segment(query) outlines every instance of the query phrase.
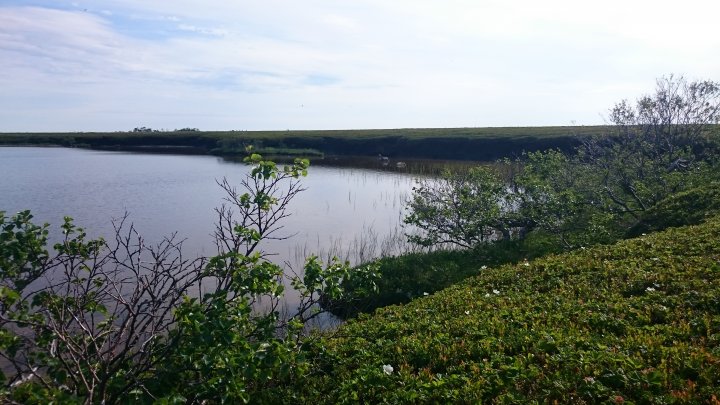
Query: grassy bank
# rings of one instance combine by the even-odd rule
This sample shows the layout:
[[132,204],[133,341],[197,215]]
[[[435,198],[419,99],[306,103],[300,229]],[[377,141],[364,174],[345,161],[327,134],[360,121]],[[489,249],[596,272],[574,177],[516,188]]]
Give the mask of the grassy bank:
[[405,157],[465,160],[491,160],[502,157],[517,155],[524,151],[544,150],[550,148],[569,150],[578,143],[576,137],[600,133],[606,128],[599,126],[561,127],[452,128],[438,129],[337,130],[319,131],[207,131],[80,133],[0,133],[0,145],[56,145],[118,150],[130,150],[177,153],[196,153],[231,154],[242,153],[248,144],[260,150],[309,151],[314,155],[382,155],[396,158]]
[[337,403],[363,401],[368,403],[433,402],[488,403],[492,402],[625,403],[717,403],[720,381],[720,218],[716,217],[705,224],[672,229],[609,246],[601,246],[485,270],[459,284],[407,304],[379,309],[375,314],[350,321],[333,336],[321,339],[323,350],[316,353],[315,371],[308,377],[268,393],[311,403]]

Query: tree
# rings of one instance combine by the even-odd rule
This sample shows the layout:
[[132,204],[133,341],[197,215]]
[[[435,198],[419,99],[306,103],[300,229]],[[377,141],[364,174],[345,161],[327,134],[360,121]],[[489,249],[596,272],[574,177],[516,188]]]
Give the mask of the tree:
[[711,165],[717,160],[713,143],[708,137],[709,132],[720,120],[720,84],[712,81],[687,82],[683,77],[669,76],[658,80],[655,94],[640,97],[634,105],[624,100],[610,110],[611,130],[601,135],[583,138],[575,153],[566,155],[552,151],[525,154],[513,164],[519,170],[503,180],[489,168],[473,169],[467,173],[446,174],[438,181],[425,180],[414,190],[405,222],[418,228],[422,233],[408,237],[411,241],[424,246],[449,243],[468,248],[497,238],[524,237],[529,231],[538,230],[556,239],[566,248],[615,241],[648,209],[672,194],[692,187],[709,176]]
[[710,126],[720,123],[720,83],[709,81],[697,81],[689,82],[684,78],[670,75],[657,80],[655,94],[642,96],[632,105],[626,99],[618,103],[610,110],[610,120],[614,125],[610,133],[584,139],[578,151],[578,165],[585,166],[596,175],[598,199],[606,200],[610,209],[618,213],[628,214],[634,218],[666,197],[683,189],[688,175],[702,166],[703,162],[714,157],[709,153],[707,136]]
[[509,240],[514,234],[520,235],[533,226],[532,222],[518,217],[515,210],[514,203],[505,183],[495,169],[487,166],[473,167],[465,172],[444,172],[439,180],[423,180],[414,188],[412,197],[408,204],[409,213],[404,219],[405,223],[416,228],[421,232],[407,235],[411,242],[424,246],[451,244],[470,249],[480,243],[500,239]]
[[596,176],[589,168],[578,165],[575,156],[569,156],[553,149],[542,152],[532,152],[523,155],[516,163],[520,169],[510,179],[512,198],[515,202],[516,215],[533,224],[536,231],[542,233],[546,239],[563,248],[568,249],[615,240],[622,231],[614,226],[615,217],[602,208],[603,202],[594,197]]
[[281,267],[268,261],[258,248],[261,240],[276,237],[287,206],[301,189],[298,179],[306,174],[307,160],[298,160],[282,169],[254,154],[247,159],[254,166],[243,182],[244,192],[238,192],[224,180],[219,183],[227,193],[226,204],[219,208],[216,232],[217,255],[209,258],[186,258],[181,243],[170,237],[150,247],[125,219],[116,224],[114,240],[90,239],[67,217],[62,228],[65,240],[48,249],[48,225],[35,225],[28,210],[8,218],[0,211],[0,356],[3,360],[5,383],[0,395],[3,402],[42,403],[50,400],[92,403],[118,403],[133,398],[138,402],[175,401],[192,402],[213,401],[240,402],[269,389],[274,381],[299,375],[304,371],[301,334],[305,322],[318,314],[317,303],[321,295],[342,295],[341,280],[356,276],[373,285],[374,275],[372,266],[350,273],[349,265],[335,260],[325,266],[312,256],[307,262],[304,276],[292,279],[301,299],[299,310],[285,319],[278,314],[284,287]]
[[538,228],[558,238],[565,247],[570,248],[596,243],[606,243],[618,239],[647,210],[669,196],[692,187],[707,177],[708,169],[716,158],[712,151],[709,131],[720,119],[720,84],[709,81],[688,82],[682,77],[668,76],[658,80],[655,94],[642,96],[633,105],[624,99],[610,110],[610,121],[614,124],[608,132],[595,136],[581,138],[581,144],[574,153],[567,156],[551,151],[527,154],[520,163],[522,169],[514,182],[519,193],[521,215],[531,218],[538,224]]

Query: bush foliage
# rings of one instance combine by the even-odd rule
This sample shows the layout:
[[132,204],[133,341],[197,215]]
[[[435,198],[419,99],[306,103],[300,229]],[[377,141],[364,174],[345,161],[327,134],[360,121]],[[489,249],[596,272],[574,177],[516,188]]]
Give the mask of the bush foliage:
[[289,215],[284,209],[301,189],[298,178],[306,174],[308,162],[300,159],[282,168],[254,153],[246,160],[254,166],[236,189],[225,180],[218,183],[226,193],[225,204],[216,209],[218,220],[214,234],[218,253],[215,257],[184,258],[181,243],[170,237],[155,245],[148,245],[130,224],[115,223],[114,239],[91,239],[67,217],[61,228],[64,238],[50,247],[48,225],[34,225],[29,210],[8,217],[0,210],[0,363],[2,367],[1,402],[6,403],[155,403],[249,402],[283,381],[292,381],[307,370],[302,340],[304,324],[321,313],[316,305],[321,295],[338,299],[344,296],[340,281],[362,278],[367,291],[373,290],[374,268],[369,266],[350,272],[349,264],[334,259],[322,264],[315,256],[307,259],[302,276],[289,277],[299,304],[288,316],[280,316],[280,304],[285,292],[282,267],[267,261],[258,246],[263,239],[277,237],[278,222]]

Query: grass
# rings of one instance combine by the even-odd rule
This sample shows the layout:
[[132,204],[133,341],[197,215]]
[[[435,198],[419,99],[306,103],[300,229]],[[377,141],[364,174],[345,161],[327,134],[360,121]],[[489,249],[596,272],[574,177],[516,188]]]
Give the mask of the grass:
[[472,139],[481,138],[514,138],[523,137],[546,138],[597,134],[609,129],[605,126],[541,126],[537,127],[493,127],[471,128],[420,128],[386,129],[332,130],[241,131],[179,131],[145,132],[32,132],[0,133],[0,139],[25,140],[32,143],[35,139],[51,139],[72,138],[77,139],[102,137],[139,139],[146,138],[178,138],[189,137],[220,139],[253,139],[257,140],[280,139],[292,137],[309,138],[337,138],[354,139],[383,138],[388,136],[419,139],[426,138],[451,137]]
[[[489,268],[459,284],[401,306],[390,306],[348,322],[332,335],[320,338],[313,369],[309,376],[267,392],[268,398],[278,394],[305,403],[405,403],[409,402],[472,403],[717,403],[720,385],[720,218],[716,217],[701,225],[669,229],[664,232],[560,255],[551,255],[534,261]],[[392,365],[392,373],[384,372],[383,365]]]
[[[257,153],[273,161],[275,157],[307,157],[320,158],[324,157],[324,154],[318,150],[306,148],[300,149],[296,148],[266,147],[259,147],[252,150],[253,153]],[[247,149],[243,147],[241,148],[217,148],[209,151],[213,154],[224,155],[248,155]]]
[[[608,126],[550,126],[544,127],[431,128],[340,130],[228,131],[107,132],[43,133],[0,133],[0,145],[55,145],[117,150],[134,150],[179,153],[194,153],[235,154],[251,144],[257,149],[274,148],[293,151],[310,150],[316,155],[373,156],[380,154],[394,158],[414,158],[487,161],[520,155],[524,151],[537,151],[555,148],[564,151],[570,151],[579,144],[579,138],[605,133],[613,129]],[[720,126],[714,126],[708,130],[716,135],[720,134]]]

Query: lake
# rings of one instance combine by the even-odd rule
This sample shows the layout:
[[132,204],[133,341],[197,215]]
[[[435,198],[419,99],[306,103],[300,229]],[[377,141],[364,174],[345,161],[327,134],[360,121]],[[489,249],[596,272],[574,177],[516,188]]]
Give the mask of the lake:
[[[69,148],[3,147],[0,151],[0,209],[9,214],[30,208],[38,223],[49,222],[56,238],[64,216],[70,216],[93,237],[112,235],[112,219],[122,217],[126,211],[131,221],[148,242],[158,242],[165,236],[177,232],[188,252],[200,255],[211,255],[215,253],[212,234],[216,217],[213,209],[222,203],[223,191],[215,182],[225,176],[235,185],[249,170],[249,166],[213,156],[199,156],[110,152]],[[306,254],[315,252],[324,257],[335,252],[354,263],[379,255],[395,253],[404,248],[401,227],[404,203],[415,182],[413,176],[403,172],[353,167],[311,166],[308,177],[301,179],[305,190],[292,201],[290,208],[291,215],[284,223],[284,234],[291,237],[286,240],[269,242],[263,246],[275,262],[296,266],[303,261]]]
[[[33,212],[35,224],[49,223],[51,242],[61,240],[60,226],[68,215],[92,237],[112,237],[114,233],[112,222],[126,214],[147,243],[153,246],[172,233],[183,239],[184,257],[216,255],[213,235],[216,218],[215,208],[221,205],[224,192],[215,182],[225,177],[235,185],[249,172],[250,166],[232,159],[211,156],[129,153],[53,147],[0,147],[0,210],[9,215],[28,209]],[[438,167],[459,163],[413,160],[397,168],[397,161],[384,162],[374,157],[349,159],[329,159],[319,164],[311,164],[307,177],[300,179],[305,190],[292,201],[280,236],[290,236],[286,239],[266,241],[262,247],[272,261],[282,266],[287,274],[294,272],[299,274],[306,257],[315,253],[325,262],[333,256],[358,264],[383,255],[395,255],[414,249],[406,241],[402,224],[405,203],[419,175],[408,174],[412,170],[437,173]],[[285,297],[287,308],[293,308],[297,297],[290,293]],[[333,323],[333,317],[324,318]]]

